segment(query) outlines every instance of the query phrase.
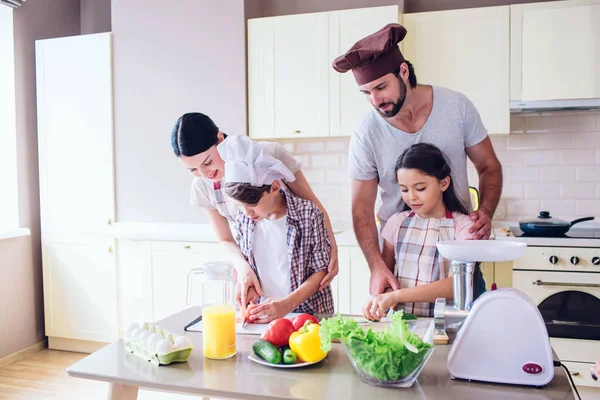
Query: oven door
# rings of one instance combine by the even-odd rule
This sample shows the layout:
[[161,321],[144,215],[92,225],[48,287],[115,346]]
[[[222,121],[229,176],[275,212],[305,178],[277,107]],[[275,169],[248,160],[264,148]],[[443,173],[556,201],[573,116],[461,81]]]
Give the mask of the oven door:
[[[555,271],[513,271],[513,287],[523,292],[530,297],[537,306],[544,320],[554,348],[561,359],[570,361],[591,362],[600,355],[600,273],[563,272]],[[594,355],[589,354],[595,350]]]

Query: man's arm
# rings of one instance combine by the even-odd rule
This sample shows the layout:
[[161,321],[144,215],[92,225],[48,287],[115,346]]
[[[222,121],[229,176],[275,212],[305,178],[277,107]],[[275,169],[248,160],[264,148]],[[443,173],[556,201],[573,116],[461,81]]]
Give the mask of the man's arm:
[[475,145],[465,149],[467,155],[474,165],[477,171],[479,177],[480,207],[474,214],[477,214],[475,218],[472,217],[475,223],[470,230],[474,239],[485,239],[489,238],[491,230],[491,220],[499,202],[502,190],[502,170],[501,165],[495,154],[490,138],[486,137],[483,141]]
[[370,293],[374,295],[381,293],[388,287],[398,290],[397,281],[391,272],[387,267],[381,255],[378,243],[378,236],[375,218],[374,209],[377,192],[377,178],[364,181],[358,180],[352,180],[352,209],[353,225],[356,237],[360,247],[368,263],[371,273]]

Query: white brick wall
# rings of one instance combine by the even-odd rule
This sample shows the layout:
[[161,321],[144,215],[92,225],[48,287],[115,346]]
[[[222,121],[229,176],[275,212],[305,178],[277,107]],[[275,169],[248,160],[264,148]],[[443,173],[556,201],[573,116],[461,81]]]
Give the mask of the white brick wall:
[[[490,137],[503,167],[504,175],[503,201],[506,206],[506,220],[518,220],[535,216],[542,210],[549,210],[553,216],[570,220],[580,217],[593,216],[600,220],[600,112],[595,111],[545,113],[511,117],[511,135]],[[303,163],[303,171],[312,187],[327,209],[334,226],[349,230],[352,225],[350,211],[350,181],[347,174],[347,164],[348,138],[285,140],[281,141]],[[475,168],[469,163],[469,182],[476,187],[478,179]]]

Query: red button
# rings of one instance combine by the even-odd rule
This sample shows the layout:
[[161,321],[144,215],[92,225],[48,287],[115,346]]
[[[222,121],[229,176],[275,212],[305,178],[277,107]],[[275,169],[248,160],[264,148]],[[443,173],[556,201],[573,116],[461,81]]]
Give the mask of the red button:
[[539,374],[542,372],[542,368],[540,365],[533,363],[528,363],[524,365],[523,366],[522,368],[524,372],[535,375]]

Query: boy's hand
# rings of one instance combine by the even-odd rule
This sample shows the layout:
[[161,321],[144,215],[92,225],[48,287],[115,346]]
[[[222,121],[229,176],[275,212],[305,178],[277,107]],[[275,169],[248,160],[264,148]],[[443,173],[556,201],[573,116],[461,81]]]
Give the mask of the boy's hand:
[[236,287],[236,301],[240,306],[245,308],[253,299],[256,304],[259,299],[263,294],[260,284],[256,275],[250,267],[242,276],[238,277],[238,281]]
[[250,320],[255,323],[268,323],[278,318],[282,318],[284,317],[293,310],[288,299],[284,298],[282,299],[269,299],[263,302],[254,309],[250,311]]
[[378,321],[382,318],[386,316],[389,309],[394,307],[398,304],[394,297],[394,292],[385,293],[373,296],[368,300],[363,308],[363,316],[369,320],[374,320]]
[[327,275],[323,278],[320,284],[319,290],[321,290],[330,284],[332,280],[336,277],[339,271],[338,256],[338,250],[337,245],[332,244],[331,249],[330,258],[330,262],[329,262]]

